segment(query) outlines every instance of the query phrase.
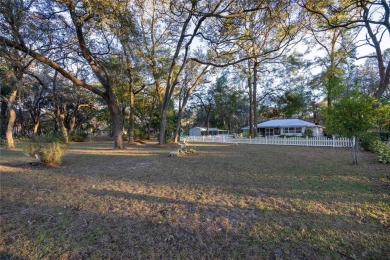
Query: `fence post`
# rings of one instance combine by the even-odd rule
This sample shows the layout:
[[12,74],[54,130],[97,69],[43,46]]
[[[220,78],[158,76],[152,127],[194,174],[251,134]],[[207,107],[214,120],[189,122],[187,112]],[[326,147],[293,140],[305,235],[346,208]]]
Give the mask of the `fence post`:
[[309,143],[308,136],[306,136],[306,146],[309,146]]
[[266,135],[265,138],[266,144],[268,144],[268,140]]
[[249,143],[251,143],[251,136],[249,136]]
[[333,140],[332,144],[333,142],[333,147],[335,147],[335,137],[333,136],[332,135]]

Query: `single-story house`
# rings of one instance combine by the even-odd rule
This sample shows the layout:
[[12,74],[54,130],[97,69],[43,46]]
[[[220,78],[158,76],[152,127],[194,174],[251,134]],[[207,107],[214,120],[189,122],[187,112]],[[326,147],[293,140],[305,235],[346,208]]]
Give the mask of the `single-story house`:
[[[319,136],[323,136],[323,128],[319,125],[298,119],[275,119],[277,120],[272,120],[260,123],[257,124],[257,131],[259,135],[264,136],[278,136],[282,135],[291,136],[302,136],[305,132],[306,129],[311,129],[315,137]],[[245,131],[249,131],[249,127],[245,127],[241,129],[245,132]]]
[[102,126],[98,127],[96,132],[96,136],[102,137],[106,137],[109,136],[110,132],[110,128],[107,126]]
[[200,136],[211,135],[215,135],[228,134],[228,130],[223,130],[216,128],[209,128],[209,132],[207,134],[207,128],[205,127],[194,127],[189,130],[189,136]]

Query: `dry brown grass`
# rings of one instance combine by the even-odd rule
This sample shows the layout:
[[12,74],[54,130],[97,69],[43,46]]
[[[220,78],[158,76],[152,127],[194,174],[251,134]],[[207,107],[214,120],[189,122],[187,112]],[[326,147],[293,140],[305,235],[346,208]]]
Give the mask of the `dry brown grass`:
[[51,167],[28,164],[34,160],[25,156],[19,151],[1,151],[1,221],[0,258],[60,258],[64,259],[99,258],[163,259],[183,258],[188,259],[283,258],[387,258],[390,254],[389,219],[390,215],[389,166],[377,163],[374,154],[362,153],[360,166],[351,165],[350,151],[344,149],[247,145],[197,144],[198,155],[185,157],[167,157],[174,147],[150,145],[129,146],[125,151],[111,150],[111,142],[71,143],[60,167]]

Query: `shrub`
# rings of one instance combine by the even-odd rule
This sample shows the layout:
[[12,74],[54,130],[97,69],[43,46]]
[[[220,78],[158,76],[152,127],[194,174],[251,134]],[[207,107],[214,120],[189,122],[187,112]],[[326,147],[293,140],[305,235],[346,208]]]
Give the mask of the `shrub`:
[[124,141],[129,141],[129,136],[125,134],[123,134],[122,139]]
[[313,130],[309,128],[306,128],[302,136],[305,137],[311,137],[309,138],[313,137]]
[[247,138],[251,137],[250,136],[249,130],[247,131],[243,131],[242,136],[242,137]]
[[374,151],[375,147],[375,143],[380,140],[380,137],[378,133],[376,132],[367,132],[360,137],[360,145],[367,151],[376,152]]
[[88,136],[86,133],[85,133],[79,132],[81,133],[76,133],[71,135],[70,138],[71,141],[78,142],[85,142]]
[[134,139],[141,140],[146,139],[147,137],[147,133],[141,130],[142,129],[135,128],[134,131]]
[[65,142],[64,138],[61,133],[57,132],[50,132],[52,133],[48,133],[42,136],[37,137],[36,140],[39,143],[44,143],[61,142],[61,143]]
[[45,143],[37,142],[30,142],[32,143],[27,143],[24,147],[24,152],[28,155],[36,158],[41,162],[45,164],[50,164],[57,165],[61,164],[63,156],[64,156],[65,152],[65,145],[62,144],[58,142]]
[[390,163],[390,147],[386,145],[386,143],[379,141],[375,141],[373,151],[378,154],[378,158],[380,162],[385,163],[385,164]]
[[56,165],[61,164],[65,151],[65,149],[63,145],[57,142],[52,142],[54,143],[50,143],[43,145],[39,152],[40,159],[43,163],[48,164],[54,164]]
[[390,139],[390,133],[388,132],[380,132],[379,134],[381,142],[382,141],[389,141]]

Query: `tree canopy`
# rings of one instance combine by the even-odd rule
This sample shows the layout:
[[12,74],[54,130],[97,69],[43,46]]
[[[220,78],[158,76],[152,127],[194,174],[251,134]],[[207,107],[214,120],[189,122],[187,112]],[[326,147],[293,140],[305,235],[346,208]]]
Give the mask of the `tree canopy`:
[[114,148],[123,149],[123,139],[131,141],[155,134],[161,145],[173,135],[173,140],[177,142],[181,133],[198,124],[218,126],[237,133],[242,126],[250,125],[252,137],[258,134],[251,128],[257,123],[268,118],[287,117],[298,117],[318,123],[321,119],[318,108],[325,101],[330,109],[352,91],[358,91],[387,103],[389,98],[390,60],[388,45],[390,34],[388,1],[370,1],[315,1],[307,0],[291,1],[177,0],[173,1],[157,0],[94,1],[86,0],[5,0],[0,2],[1,103],[2,136],[7,138],[9,149],[13,147],[13,135],[37,136],[46,132],[60,131],[64,137],[81,132],[94,132],[107,127],[114,140]]

